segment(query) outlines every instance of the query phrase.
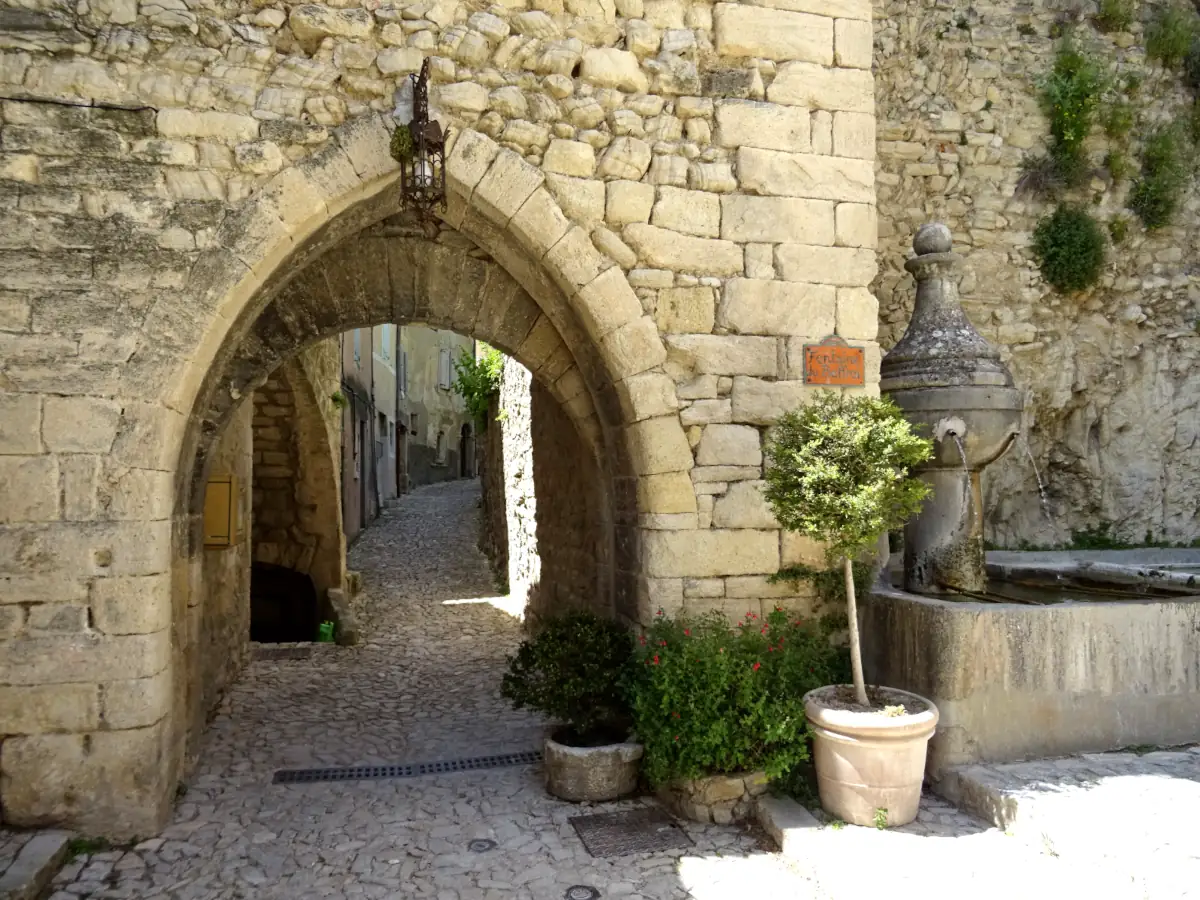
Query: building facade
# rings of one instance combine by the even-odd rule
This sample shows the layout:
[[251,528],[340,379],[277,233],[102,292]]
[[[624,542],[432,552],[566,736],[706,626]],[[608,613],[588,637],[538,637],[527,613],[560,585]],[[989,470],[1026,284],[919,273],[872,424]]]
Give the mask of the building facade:
[[399,418],[406,431],[408,487],[412,487],[463,477],[474,477],[476,473],[474,425],[462,399],[452,388],[456,376],[455,363],[464,354],[475,356],[475,341],[451,331],[419,325],[406,325],[400,329],[400,373]]
[[352,541],[363,528],[378,515],[380,510],[396,498],[401,480],[398,468],[397,415],[397,326],[385,323],[374,327],[348,330],[341,335],[342,374],[340,392],[343,399],[342,432],[342,496],[344,525],[347,541]]

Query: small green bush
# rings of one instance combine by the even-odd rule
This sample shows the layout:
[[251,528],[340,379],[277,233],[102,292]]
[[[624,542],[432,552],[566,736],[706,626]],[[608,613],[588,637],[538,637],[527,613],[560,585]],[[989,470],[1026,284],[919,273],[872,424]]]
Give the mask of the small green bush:
[[1108,228],[1111,240],[1116,245],[1122,244],[1128,239],[1129,220],[1125,218],[1117,218],[1112,220],[1108,224]]
[[633,636],[622,624],[586,612],[579,611],[546,620],[534,638],[522,642],[515,655],[508,658],[508,671],[502,678],[501,695],[517,709],[527,708],[541,712],[566,725],[567,732],[563,737],[568,744],[583,746],[623,739],[628,732],[629,712],[626,681],[634,651]]
[[1064,293],[1084,290],[1098,281],[1104,265],[1105,243],[1102,228],[1089,213],[1079,207],[1063,204],[1039,223],[1034,232],[1033,250],[1040,263],[1042,275],[1054,288]]
[[1108,83],[1103,67],[1089,54],[1080,49],[1072,40],[1066,39],[1059,45],[1052,70],[1041,82],[1039,96],[1043,111],[1049,120],[1052,140],[1050,154],[1061,177],[1071,186],[1078,185],[1086,176],[1088,166],[1083,144],[1091,130],[1097,109]]
[[1196,34],[1196,15],[1191,11],[1176,3],[1172,3],[1157,13],[1146,30],[1146,52],[1149,59],[1160,62],[1165,68],[1172,69],[1180,67],[1189,53]]
[[1135,122],[1135,114],[1133,104],[1120,101],[1113,103],[1107,107],[1102,116],[1102,122],[1106,136],[1113,140],[1120,140],[1128,136]]
[[1134,7],[1133,0],[1100,0],[1096,23],[1102,32],[1113,32],[1126,31],[1133,22],[1134,14]]
[[1112,150],[1107,154],[1105,164],[1114,185],[1118,184],[1126,180],[1129,176],[1131,170],[1131,166],[1127,155],[1122,150]]
[[808,757],[804,693],[844,677],[844,652],[833,646],[827,626],[803,621],[779,608],[762,619],[750,612],[735,628],[718,612],[694,619],[674,619],[660,615],[643,636],[630,686],[635,733],[645,747],[641,771],[651,786],[712,774],[762,770],[776,780]]
[[1193,38],[1183,65],[1183,78],[1186,85],[1193,91],[1200,91],[1200,34]]
[[1143,147],[1141,173],[1131,192],[1129,204],[1149,231],[1168,225],[1175,215],[1192,172],[1189,147],[1186,139],[1178,126],[1164,126],[1152,133]]
[[452,386],[453,390],[462,397],[469,413],[480,427],[486,429],[488,422],[488,410],[491,399],[499,394],[505,357],[499,350],[481,343],[481,352],[478,359],[464,348],[455,364],[456,376]]

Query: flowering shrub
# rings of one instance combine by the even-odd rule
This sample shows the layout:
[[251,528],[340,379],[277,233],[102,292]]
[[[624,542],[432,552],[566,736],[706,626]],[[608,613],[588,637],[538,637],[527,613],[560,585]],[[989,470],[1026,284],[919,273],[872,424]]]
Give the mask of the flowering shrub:
[[641,771],[653,787],[675,779],[752,770],[765,770],[769,777],[778,778],[807,757],[806,722],[802,699],[806,691],[844,679],[843,653],[831,644],[827,626],[802,621],[779,608],[763,620],[751,612],[735,629],[717,612],[694,620],[658,617],[640,640],[630,687],[635,732],[645,748]]
[[630,631],[620,623],[585,612],[574,612],[547,620],[534,638],[522,642],[515,655],[508,658],[509,668],[502,681],[501,694],[517,709],[528,708],[544,713],[564,724],[567,728],[559,736],[564,743],[575,746],[589,746],[623,740],[628,734],[629,716],[625,684],[631,665],[634,646]]

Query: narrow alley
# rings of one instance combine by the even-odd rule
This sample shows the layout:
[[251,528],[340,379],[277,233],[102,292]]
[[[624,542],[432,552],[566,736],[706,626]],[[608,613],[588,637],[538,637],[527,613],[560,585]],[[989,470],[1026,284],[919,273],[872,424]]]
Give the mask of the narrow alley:
[[[686,825],[695,845],[689,851],[598,859],[590,857],[566,820],[589,811],[630,807],[629,802],[588,809],[554,800],[545,793],[538,766],[523,766],[417,778],[294,785],[272,784],[276,769],[448,760],[539,748],[543,724],[533,716],[512,711],[498,693],[505,658],[522,636],[519,621],[487,601],[496,593],[485,559],[476,548],[479,486],[473,479],[428,487],[407,495],[360,538],[351,551],[351,566],[363,573],[363,644],[353,648],[314,644],[310,659],[253,661],[219,710],[204,739],[198,764],[164,834],[126,851],[112,850],[79,857],[56,878],[53,900],[84,897],[228,900],[232,898],[431,897],[446,900],[561,900],[572,887],[594,887],[600,896],[655,899],[742,897],[753,882],[756,896],[811,897],[811,884],[751,833],[732,827]],[[495,848],[475,853],[468,845],[479,839],[496,842]]]

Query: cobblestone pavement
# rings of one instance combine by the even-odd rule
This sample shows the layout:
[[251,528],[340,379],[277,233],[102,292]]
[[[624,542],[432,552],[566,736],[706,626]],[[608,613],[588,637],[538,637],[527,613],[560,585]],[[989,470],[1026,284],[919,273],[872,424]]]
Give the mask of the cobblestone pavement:
[[[1189,896],[1182,881],[1146,878],[1154,850],[1149,845],[1103,859],[1077,846],[1009,836],[927,794],[916,823],[886,832],[848,826],[815,829],[798,861],[768,851],[757,833],[733,827],[687,825],[693,848],[599,860],[588,856],[567,820],[584,812],[626,809],[649,801],[637,800],[585,809],[547,797],[536,766],[420,778],[285,786],[270,783],[276,768],[430,761],[536,748],[544,727],[536,717],[511,711],[497,694],[505,655],[521,639],[519,623],[500,609],[485,561],[475,548],[478,485],[471,481],[426,488],[407,496],[361,537],[350,556],[364,578],[363,644],[352,649],[316,644],[310,659],[255,661],[226,700],[205,738],[201,760],[166,832],[129,850],[112,850],[78,858],[59,873],[51,900],[75,900],[79,897],[196,900],[346,898],[433,898],[437,900],[561,900],[572,885],[593,885],[605,900],[744,900],[762,898],[859,900],[878,895],[986,898],[1073,896],[1162,900]],[[1091,833],[1126,834],[1170,802],[1170,797],[1142,792],[1138,806],[1088,807]],[[1185,829],[1197,798],[1182,797],[1168,828],[1173,850],[1197,852],[1196,828]],[[494,840],[495,849],[473,854],[466,845],[476,837]],[[1054,830],[1072,827],[1079,818],[1065,811]]]
[[[166,832],[127,851],[113,850],[79,858],[61,871],[53,898],[177,898],[183,900],[430,897],[439,900],[560,900],[571,885],[593,885],[606,898],[724,900],[749,896],[807,899],[818,895],[809,881],[747,829],[713,826],[688,826],[694,845],[688,851],[599,859],[589,857],[566,820],[587,810],[546,796],[536,766],[420,778],[285,786],[270,783],[276,768],[439,760],[538,747],[543,727],[538,718],[511,711],[497,693],[505,656],[521,638],[517,620],[485,601],[495,592],[485,560],[476,548],[478,483],[454,482],[410,493],[361,537],[352,550],[350,563],[364,574],[363,644],[350,649],[317,644],[310,660],[253,661],[207,732],[200,762]],[[498,842],[489,852],[471,853],[466,844],[479,837]],[[623,809],[644,801],[595,806],[596,812]]]

